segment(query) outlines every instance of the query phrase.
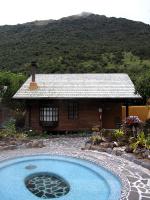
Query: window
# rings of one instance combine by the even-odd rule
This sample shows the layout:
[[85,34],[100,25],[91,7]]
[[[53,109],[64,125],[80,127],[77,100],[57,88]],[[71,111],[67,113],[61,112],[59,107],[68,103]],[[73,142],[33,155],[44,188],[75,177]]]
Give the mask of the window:
[[70,102],[68,105],[68,119],[72,119],[73,120],[78,118],[78,103],[76,102]]
[[47,106],[43,106],[45,107],[41,107],[40,110],[40,121],[43,122],[57,122],[58,120],[58,108],[57,107],[53,107],[49,106],[51,107]]

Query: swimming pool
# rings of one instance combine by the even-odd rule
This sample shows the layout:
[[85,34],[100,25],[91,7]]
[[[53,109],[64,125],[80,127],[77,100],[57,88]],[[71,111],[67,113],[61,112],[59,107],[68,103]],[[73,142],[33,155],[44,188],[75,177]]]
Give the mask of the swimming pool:
[[28,156],[11,160],[5,161],[0,164],[0,199],[5,200],[38,200],[43,199],[76,200],[119,200],[121,195],[121,183],[119,179],[110,172],[106,170],[102,167],[97,166],[91,162],[75,158],[63,156],[49,155],[40,155],[36,156]]

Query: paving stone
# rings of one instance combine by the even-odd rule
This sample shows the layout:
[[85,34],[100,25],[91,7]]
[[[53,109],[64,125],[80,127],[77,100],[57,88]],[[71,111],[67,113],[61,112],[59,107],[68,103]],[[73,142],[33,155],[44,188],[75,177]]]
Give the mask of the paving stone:
[[150,193],[141,193],[142,196],[145,196],[150,198]]
[[137,178],[128,176],[127,178],[131,181],[129,182],[135,182],[139,180]]
[[142,162],[141,165],[146,168],[150,170],[150,163],[146,162]]
[[140,172],[142,173],[139,172],[142,178],[145,179],[149,180],[150,178],[150,176],[148,174],[144,173]]
[[133,162],[139,165],[143,164],[142,163],[142,161],[137,159],[136,158]]
[[123,153],[122,158],[124,158],[130,161],[134,161],[135,160],[135,156],[133,155],[128,154],[124,154]]
[[148,182],[148,180],[141,180],[142,183],[147,184]]
[[135,187],[131,187],[131,190],[137,192],[138,192],[137,188]]
[[142,200],[150,200],[150,197],[142,197]]
[[146,192],[146,189],[138,187],[140,188],[138,189],[142,192]]
[[128,199],[129,200],[138,200],[139,198],[139,194],[137,192],[131,191],[129,196]]

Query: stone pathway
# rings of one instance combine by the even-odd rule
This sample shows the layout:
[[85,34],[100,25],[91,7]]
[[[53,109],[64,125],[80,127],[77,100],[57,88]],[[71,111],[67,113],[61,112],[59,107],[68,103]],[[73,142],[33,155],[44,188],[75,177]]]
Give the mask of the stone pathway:
[[122,184],[122,189],[121,200],[150,200],[150,171],[140,166],[121,157],[116,156],[102,152],[92,151],[87,150],[82,152],[81,147],[84,147],[85,141],[89,138],[54,138],[50,140],[44,140],[44,142],[46,146],[43,148],[21,149],[4,151],[0,153],[0,161],[4,161],[4,160],[22,156],[30,155],[45,154],[54,154],[70,156],[75,157],[82,159],[88,160],[106,168],[116,175],[121,178]]

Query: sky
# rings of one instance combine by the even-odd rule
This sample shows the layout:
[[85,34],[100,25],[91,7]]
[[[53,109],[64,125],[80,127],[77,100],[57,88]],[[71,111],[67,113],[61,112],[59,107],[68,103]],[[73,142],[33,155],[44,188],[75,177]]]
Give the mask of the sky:
[[108,17],[121,17],[129,19],[136,21],[141,21],[145,23],[150,24],[150,0],[0,0],[0,25],[11,24],[15,24],[28,22],[37,20],[58,19],[68,16],[81,13],[82,12],[89,12],[102,15],[106,15]]

